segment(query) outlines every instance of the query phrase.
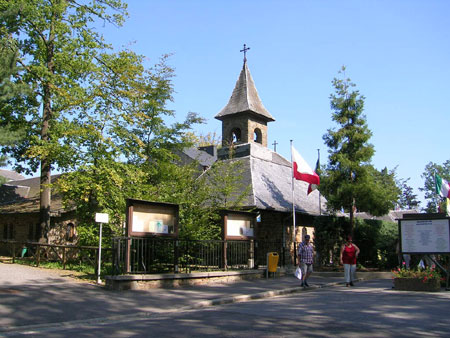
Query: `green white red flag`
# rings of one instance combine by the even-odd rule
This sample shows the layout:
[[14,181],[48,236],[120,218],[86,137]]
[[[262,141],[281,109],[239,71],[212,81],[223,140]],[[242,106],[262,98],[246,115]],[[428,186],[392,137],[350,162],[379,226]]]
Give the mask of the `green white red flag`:
[[450,198],[450,188],[449,184],[446,180],[442,178],[437,174],[435,174],[435,184],[436,194],[438,194],[443,197],[448,198]]

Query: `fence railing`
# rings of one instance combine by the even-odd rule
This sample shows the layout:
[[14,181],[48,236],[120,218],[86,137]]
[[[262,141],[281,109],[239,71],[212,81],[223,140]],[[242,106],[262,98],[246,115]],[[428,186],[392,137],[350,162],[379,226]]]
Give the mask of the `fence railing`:
[[[62,245],[48,244],[37,242],[6,240],[0,240],[1,249],[1,253],[10,257],[11,257],[13,263],[19,259],[25,259],[32,260],[35,265],[39,267],[42,262],[60,262],[64,270],[68,264],[85,264],[93,267],[96,274],[98,267],[98,247],[90,246]],[[103,264],[108,263],[112,263],[113,253],[113,249],[109,248],[102,248],[102,260]]]
[[160,238],[124,237],[113,238],[114,257],[113,262],[113,270],[115,274],[132,273],[156,273],[206,271],[256,268],[266,265],[267,252],[277,252],[280,256],[280,265],[285,266],[285,248],[282,243],[248,240],[244,241],[230,240],[189,240]]
[[[235,240],[187,240],[167,238],[118,237],[113,239],[111,248],[102,248],[102,267],[108,264],[113,267],[108,273],[116,274],[135,273],[168,273],[227,270],[250,269],[265,266],[268,252],[277,252],[280,258],[279,265],[284,267],[289,253],[282,242],[274,242],[250,240],[241,241]],[[13,262],[17,259],[31,259],[37,267],[43,262],[54,261],[60,262],[65,270],[68,264],[83,263],[93,267],[97,274],[98,247],[90,246],[60,245],[8,240],[0,240],[1,250],[5,254],[11,257]]]

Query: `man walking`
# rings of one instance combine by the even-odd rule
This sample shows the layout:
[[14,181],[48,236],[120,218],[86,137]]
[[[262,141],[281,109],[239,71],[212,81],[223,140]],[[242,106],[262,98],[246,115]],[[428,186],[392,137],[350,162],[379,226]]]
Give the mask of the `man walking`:
[[305,235],[304,241],[299,244],[298,253],[298,264],[302,271],[302,279],[301,286],[305,287],[309,287],[307,280],[311,274],[313,270],[314,249],[310,241],[310,235]]

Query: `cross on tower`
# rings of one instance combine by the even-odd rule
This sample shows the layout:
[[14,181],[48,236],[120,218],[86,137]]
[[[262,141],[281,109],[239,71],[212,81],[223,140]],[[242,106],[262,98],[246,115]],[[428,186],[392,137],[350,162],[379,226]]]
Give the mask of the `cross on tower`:
[[244,48],[241,50],[239,51],[244,53],[244,64],[245,64],[247,60],[246,57],[246,52],[251,49],[250,48],[249,46],[247,49],[246,44],[244,44]]
[[278,143],[277,144],[276,139],[272,145],[274,146],[274,152],[276,152],[276,147]]

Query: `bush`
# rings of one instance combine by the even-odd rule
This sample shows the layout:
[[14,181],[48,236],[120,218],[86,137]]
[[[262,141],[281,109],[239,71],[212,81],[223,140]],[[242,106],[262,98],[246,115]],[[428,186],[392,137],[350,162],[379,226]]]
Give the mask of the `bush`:
[[402,268],[397,268],[393,270],[392,271],[392,272],[395,278],[413,278],[422,279],[424,283],[425,282],[426,282],[430,279],[437,279],[441,280],[441,276],[439,272],[436,270],[432,268],[421,269],[413,270]]
[[[398,265],[396,250],[396,243],[398,236],[398,223],[374,220],[355,219],[354,235],[353,241],[361,250],[358,260],[358,264],[362,266],[372,268],[391,269]],[[335,265],[339,264],[339,259],[340,249],[345,240],[345,236],[350,232],[349,219],[344,217],[328,216],[321,216],[315,218],[314,224],[315,230],[314,242],[319,259],[319,265],[327,265],[331,262]]]
[[384,269],[390,269],[398,265],[396,250],[396,244],[398,237],[398,226],[396,223],[376,220],[370,220],[356,219],[355,222],[354,237],[354,241],[361,251],[358,259],[361,264],[368,267],[376,267]]
[[341,244],[345,235],[345,231],[348,227],[348,221],[346,218],[333,216],[321,216],[315,218],[314,223],[315,232],[314,233],[314,244],[319,261],[319,265],[339,264],[339,257]]

